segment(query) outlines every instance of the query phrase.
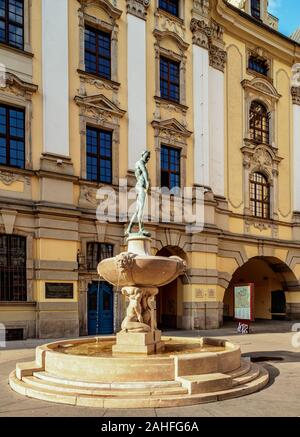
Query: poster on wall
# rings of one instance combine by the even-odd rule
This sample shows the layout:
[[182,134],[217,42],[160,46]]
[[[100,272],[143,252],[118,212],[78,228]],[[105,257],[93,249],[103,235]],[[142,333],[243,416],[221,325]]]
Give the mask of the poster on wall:
[[234,316],[235,320],[242,321],[249,321],[249,322],[253,320],[253,313],[254,291],[254,284],[241,284],[234,286]]

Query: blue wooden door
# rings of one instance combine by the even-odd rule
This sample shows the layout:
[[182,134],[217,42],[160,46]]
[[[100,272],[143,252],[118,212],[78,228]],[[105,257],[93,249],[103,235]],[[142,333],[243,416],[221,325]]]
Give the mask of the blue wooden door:
[[111,285],[105,282],[94,282],[89,285],[88,294],[88,335],[113,334],[113,289]]

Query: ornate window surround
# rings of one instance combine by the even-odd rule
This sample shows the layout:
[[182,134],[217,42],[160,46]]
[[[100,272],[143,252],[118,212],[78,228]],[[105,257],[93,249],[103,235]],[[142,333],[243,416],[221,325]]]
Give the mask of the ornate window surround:
[[87,97],[81,96],[76,96],[75,101],[80,109],[80,127],[81,149],[81,178],[86,180],[86,129],[87,125],[112,131],[112,150],[113,148],[112,157],[112,174],[113,176],[112,181],[113,185],[118,185],[119,175],[119,153],[120,131],[120,119],[124,116],[125,112],[102,94]]
[[276,130],[275,121],[276,118],[275,115],[277,103],[281,97],[275,88],[267,79],[260,77],[254,77],[251,81],[247,80],[243,80],[241,84],[244,89],[245,101],[245,135],[244,133],[245,142],[251,142],[250,131],[250,121],[249,116],[251,103],[255,100],[260,102],[267,107],[268,111],[270,114],[270,146],[276,149],[275,138],[276,138],[275,134]]
[[[255,173],[262,173],[267,178],[270,188],[270,220],[275,220],[279,217],[277,213],[278,207],[278,171],[279,165],[282,160],[283,159],[276,154],[276,150],[270,146],[266,145],[257,145],[249,144],[242,147],[244,174],[243,180],[244,190],[244,214],[247,216],[251,216],[250,199],[250,178]],[[261,218],[255,217],[255,221],[266,220]]]
[[162,121],[155,120],[152,122],[152,126],[154,129],[155,145],[156,167],[156,186],[160,188],[161,180],[161,146],[164,145],[171,147],[181,149],[180,161],[181,173],[180,177],[181,181],[181,187],[186,187],[186,170],[187,148],[187,140],[192,134],[192,132],[188,131],[182,124],[175,119],[170,119]]
[[[81,79],[88,82],[91,82],[91,77],[94,78],[94,84],[99,86],[103,83],[112,83],[111,88],[119,88],[118,77],[118,39],[119,27],[117,21],[122,16],[122,11],[113,6],[108,0],[77,0],[81,5],[78,11],[79,21],[80,52],[79,57],[79,71]],[[111,34],[111,81],[85,72],[85,27],[87,25]],[[109,17],[109,22],[100,19],[89,15],[86,11],[89,6],[95,6],[106,12]]]
[[0,101],[5,104],[17,107],[23,108],[25,111],[25,170],[32,170],[32,137],[31,133],[32,129],[32,96],[37,90],[39,86],[25,82],[20,79],[15,75],[11,73],[6,72],[4,81],[5,87],[0,89]]
[[[266,79],[273,83],[273,61],[268,53],[266,53],[263,49],[259,47],[252,48],[254,49],[249,48],[247,49],[246,62],[246,70],[249,75]],[[249,60],[251,56],[253,56],[266,61],[268,66],[268,75],[266,76],[259,73],[249,68]]]
[[[171,31],[160,31],[156,29],[153,32],[156,39],[154,46],[155,50],[155,84],[156,82],[155,91],[155,99],[157,106],[165,106],[169,107],[170,105],[180,109],[183,114],[185,115],[187,111],[186,100],[186,63],[187,59],[186,52],[189,46],[180,36]],[[160,59],[161,55],[165,57],[180,63],[180,103],[170,102],[161,98],[160,89]],[[178,52],[164,48],[162,44],[163,40],[168,38],[174,40],[178,48]]]

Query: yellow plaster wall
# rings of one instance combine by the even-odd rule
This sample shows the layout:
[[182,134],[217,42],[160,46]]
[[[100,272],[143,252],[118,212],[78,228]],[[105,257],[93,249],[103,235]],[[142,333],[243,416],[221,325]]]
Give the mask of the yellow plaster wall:
[[226,95],[226,139],[225,143],[226,169],[226,192],[231,209],[242,214],[243,212],[243,194],[242,190],[243,184],[243,176],[242,172],[243,166],[243,157],[240,149],[243,143],[244,132],[243,119],[243,110],[244,106],[243,97],[243,91],[241,84],[244,75],[245,65],[245,47],[243,43],[226,34],[223,39],[225,40],[228,59],[227,63],[227,67],[225,71]]
[[71,261],[75,262],[77,258],[78,243],[73,241],[69,241],[49,239],[38,239],[36,242],[36,251],[37,259],[45,260],[50,261]]

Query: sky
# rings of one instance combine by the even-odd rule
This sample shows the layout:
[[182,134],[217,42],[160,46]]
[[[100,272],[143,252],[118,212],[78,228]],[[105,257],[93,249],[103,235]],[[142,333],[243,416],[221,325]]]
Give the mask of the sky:
[[269,12],[279,18],[279,31],[288,36],[289,36],[298,28],[300,28],[300,0],[269,0]]

